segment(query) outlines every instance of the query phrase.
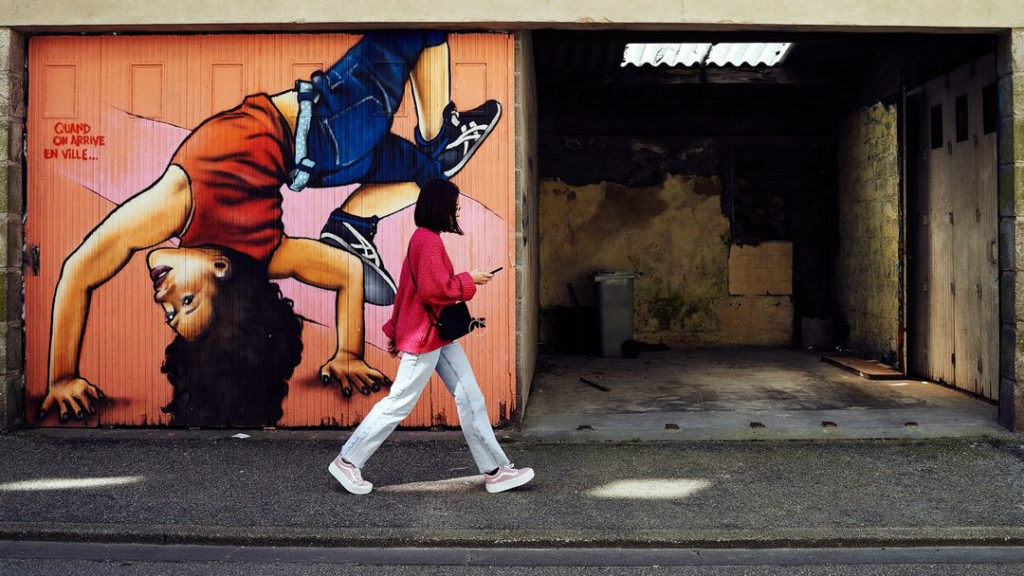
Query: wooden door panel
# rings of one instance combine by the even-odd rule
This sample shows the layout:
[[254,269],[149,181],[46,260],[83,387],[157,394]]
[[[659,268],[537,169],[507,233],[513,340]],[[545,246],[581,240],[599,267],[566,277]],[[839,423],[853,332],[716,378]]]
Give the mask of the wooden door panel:
[[[927,376],[936,380],[952,384],[955,378],[952,361],[954,351],[952,337],[953,332],[952,269],[952,240],[950,176],[951,166],[949,149],[953,124],[951,119],[950,102],[944,79],[937,79],[926,85],[926,100],[929,113],[929,142],[936,136],[931,129],[941,126],[941,137],[934,148],[929,144],[928,161],[928,240],[930,258],[928,262],[927,285],[929,302],[927,344],[928,371]],[[932,119],[932,114],[941,114],[937,124]]]
[[958,289],[955,296],[955,314],[956,386],[977,394],[994,399],[998,389],[998,265],[993,248],[997,232],[996,167],[995,133],[983,134],[982,92],[985,85],[995,81],[994,57],[989,56],[971,65],[956,69],[951,76],[950,92],[954,102],[959,99],[961,112],[966,108],[966,121],[954,138],[952,183],[954,192],[954,282]]
[[[914,318],[912,344],[909,352],[912,370],[922,375],[992,399],[998,396],[998,267],[997,246],[998,222],[995,132],[984,133],[982,95],[985,86],[995,81],[994,57],[990,55],[925,84],[923,92],[923,110],[920,137],[926,151],[921,154],[918,189],[919,209],[910,233],[916,234],[918,250],[912,257],[921,276],[918,286],[908,286]],[[931,114],[941,105],[941,141],[933,149]]]

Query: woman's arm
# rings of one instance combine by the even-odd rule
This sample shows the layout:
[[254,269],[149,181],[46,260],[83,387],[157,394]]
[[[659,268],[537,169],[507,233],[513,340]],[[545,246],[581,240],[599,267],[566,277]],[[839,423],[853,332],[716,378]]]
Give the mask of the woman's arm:
[[438,235],[421,235],[410,247],[410,262],[413,267],[419,296],[426,303],[438,306],[448,305],[460,301],[468,301],[476,294],[476,285],[485,284],[493,276],[476,269],[471,271],[454,274],[444,246]]
[[93,291],[116,275],[128,262],[136,251],[167,240],[180,231],[186,222],[191,203],[187,176],[178,166],[170,166],[159,180],[115,209],[85,238],[81,244],[64,262],[54,297],[49,356],[48,390],[40,409],[40,419],[56,404],[62,421],[72,415],[79,418],[87,411],[96,412],[91,400],[102,397],[98,389],[79,375],[80,349]]
[[380,385],[391,383],[382,373],[366,364],[364,360],[363,265],[354,255],[312,239],[285,237],[271,259],[268,270],[272,278],[292,277],[306,284],[337,292],[336,303],[336,319],[337,347],[335,353],[320,369],[321,380],[328,384],[333,378],[339,382],[345,395],[350,395],[353,387],[364,394],[378,390]]

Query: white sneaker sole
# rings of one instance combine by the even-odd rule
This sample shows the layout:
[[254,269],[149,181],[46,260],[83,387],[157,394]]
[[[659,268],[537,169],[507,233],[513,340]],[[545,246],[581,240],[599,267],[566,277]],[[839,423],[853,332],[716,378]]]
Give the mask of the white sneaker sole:
[[334,478],[350,493],[358,495],[364,495],[370,493],[372,489],[372,484],[367,483],[361,486],[352,483],[339,467],[332,461],[328,468],[329,471]]
[[389,306],[393,304],[396,298],[397,286],[386,270],[373,261],[367,258],[359,251],[340,237],[332,233],[325,232],[319,237],[325,243],[354,255],[364,263],[364,302],[378,306]]
[[447,178],[451,178],[460,171],[464,167],[479,148],[487,137],[493,130],[501,116],[502,110],[500,103],[496,101],[497,107],[497,113],[492,121],[483,132],[469,148],[466,153],[456,165],[443,172]]
[[499,483],[493,484],[485,484],[486,491],[490,493],[497,493],[505,491],[524,485],[534,478],[534,473],[531,469],[529,472]]

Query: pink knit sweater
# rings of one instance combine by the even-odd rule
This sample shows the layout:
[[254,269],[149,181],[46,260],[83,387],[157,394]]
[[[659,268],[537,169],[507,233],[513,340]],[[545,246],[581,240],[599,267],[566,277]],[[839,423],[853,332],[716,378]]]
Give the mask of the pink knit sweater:
[[[460,301],[469,301],[477,291],[471,275],[467,272],[456,274],[439,234],[425,228],[417,228],[410,241],[407,258],[403,262],[391,319],[383,325],[384,334],[395,341],[397,350],[417,354],[433,351],[450,342],[441,338],[425,306],[429,304],[436,317],[444,306]],[[414,270],[416,283],[411,279]]]

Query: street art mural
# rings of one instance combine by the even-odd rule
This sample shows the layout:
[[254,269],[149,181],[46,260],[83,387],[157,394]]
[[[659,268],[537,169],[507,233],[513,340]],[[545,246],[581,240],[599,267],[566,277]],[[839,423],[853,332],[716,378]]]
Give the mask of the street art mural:
[[[311,396],[311,381],[334,390],[331,406],[364,397],[370,403],[390,382],[395,363],[381,352],[379,327],[393,304],[396,285],[388,266],[398,268],[411,228],[406,208],[414,204],[421,184],[432,178],[456,179],[475,162],[485,163],[474,182],[459,185],[473,199],[474,183],[509,180],[507,154],[494,140],[496,127],[508,122],[493,86],[471,86],[466,83],[484,78],[472,63],[465,68],[465,94],[453,95],[451,38],[438,31],[385,31],[342,37],[347,45],[335,62],[274,91],[248,90],[233,107],[219,107],[209,98],[213,112],[190,130],[136,108],[136,92],[145,91],[145,64],[132,64],[129,106],[117,107],[116,98],[87,104],[101,120],[54,118],[44,94],[34,108],[30,90],[30,133],[49,130],[47,145],[30,150],[30,178],[28,238],[53,232],[52,222],[32,222],[33,190],[56,180],[115,204],[63,257],[52,294],[46,342],[45,380],[39,383],[41,336],[29,334],[29,399],[38,423],[106,422],[148,425],[256,427],[282,425],[345,425],[358,421],[369,405],[340,413],[319,399],[320,413],[303,398],[303,415],[285,419],[289,395]],[[132,364],[102,339],[113,331],[123,340],[142,338],[152,343],[141,356],[158,356],[156,365],[140,369],[150,376],[157,367],[167,390],[148,394],[143,418],[103,418],[102,410],[139,392],[117,364]],[[487,240],[480,246],[463,246],[464,265],[507,265],[507,203],[480,198],[464,220]],[[109,298],[109,288],[125,274],[143,272],[148,310]],[[90,348],[100,351],[103,375],[118,382],[115,390],[90,373],[82,358]],[[149,325],[140,325],[137,315],[158,315],[170,340],[160,351]],[[26,284],[27,314],[40,314],[39,296]],[[427,425],[445,423],[445,407],[431,406]],[[117,286],[117,296],[138,288],[137,280]],[[103,329],[92,327],[98,316],[113,321]],[[152,396],[163,398],[159,414],[152,410]],[[231,66],[221,64],[221,76],[231,79]],[[216,84],[219,65],[212,63],[210,80]],[[402,117],[406,135],[398,132],[395,116]],[[83,225],[81,214],[62,215]],[[490,345],[507,346],[501,336]],[[154,177],[145,183],[145,165]],[[45,164],[33,171],[34,158]]]

